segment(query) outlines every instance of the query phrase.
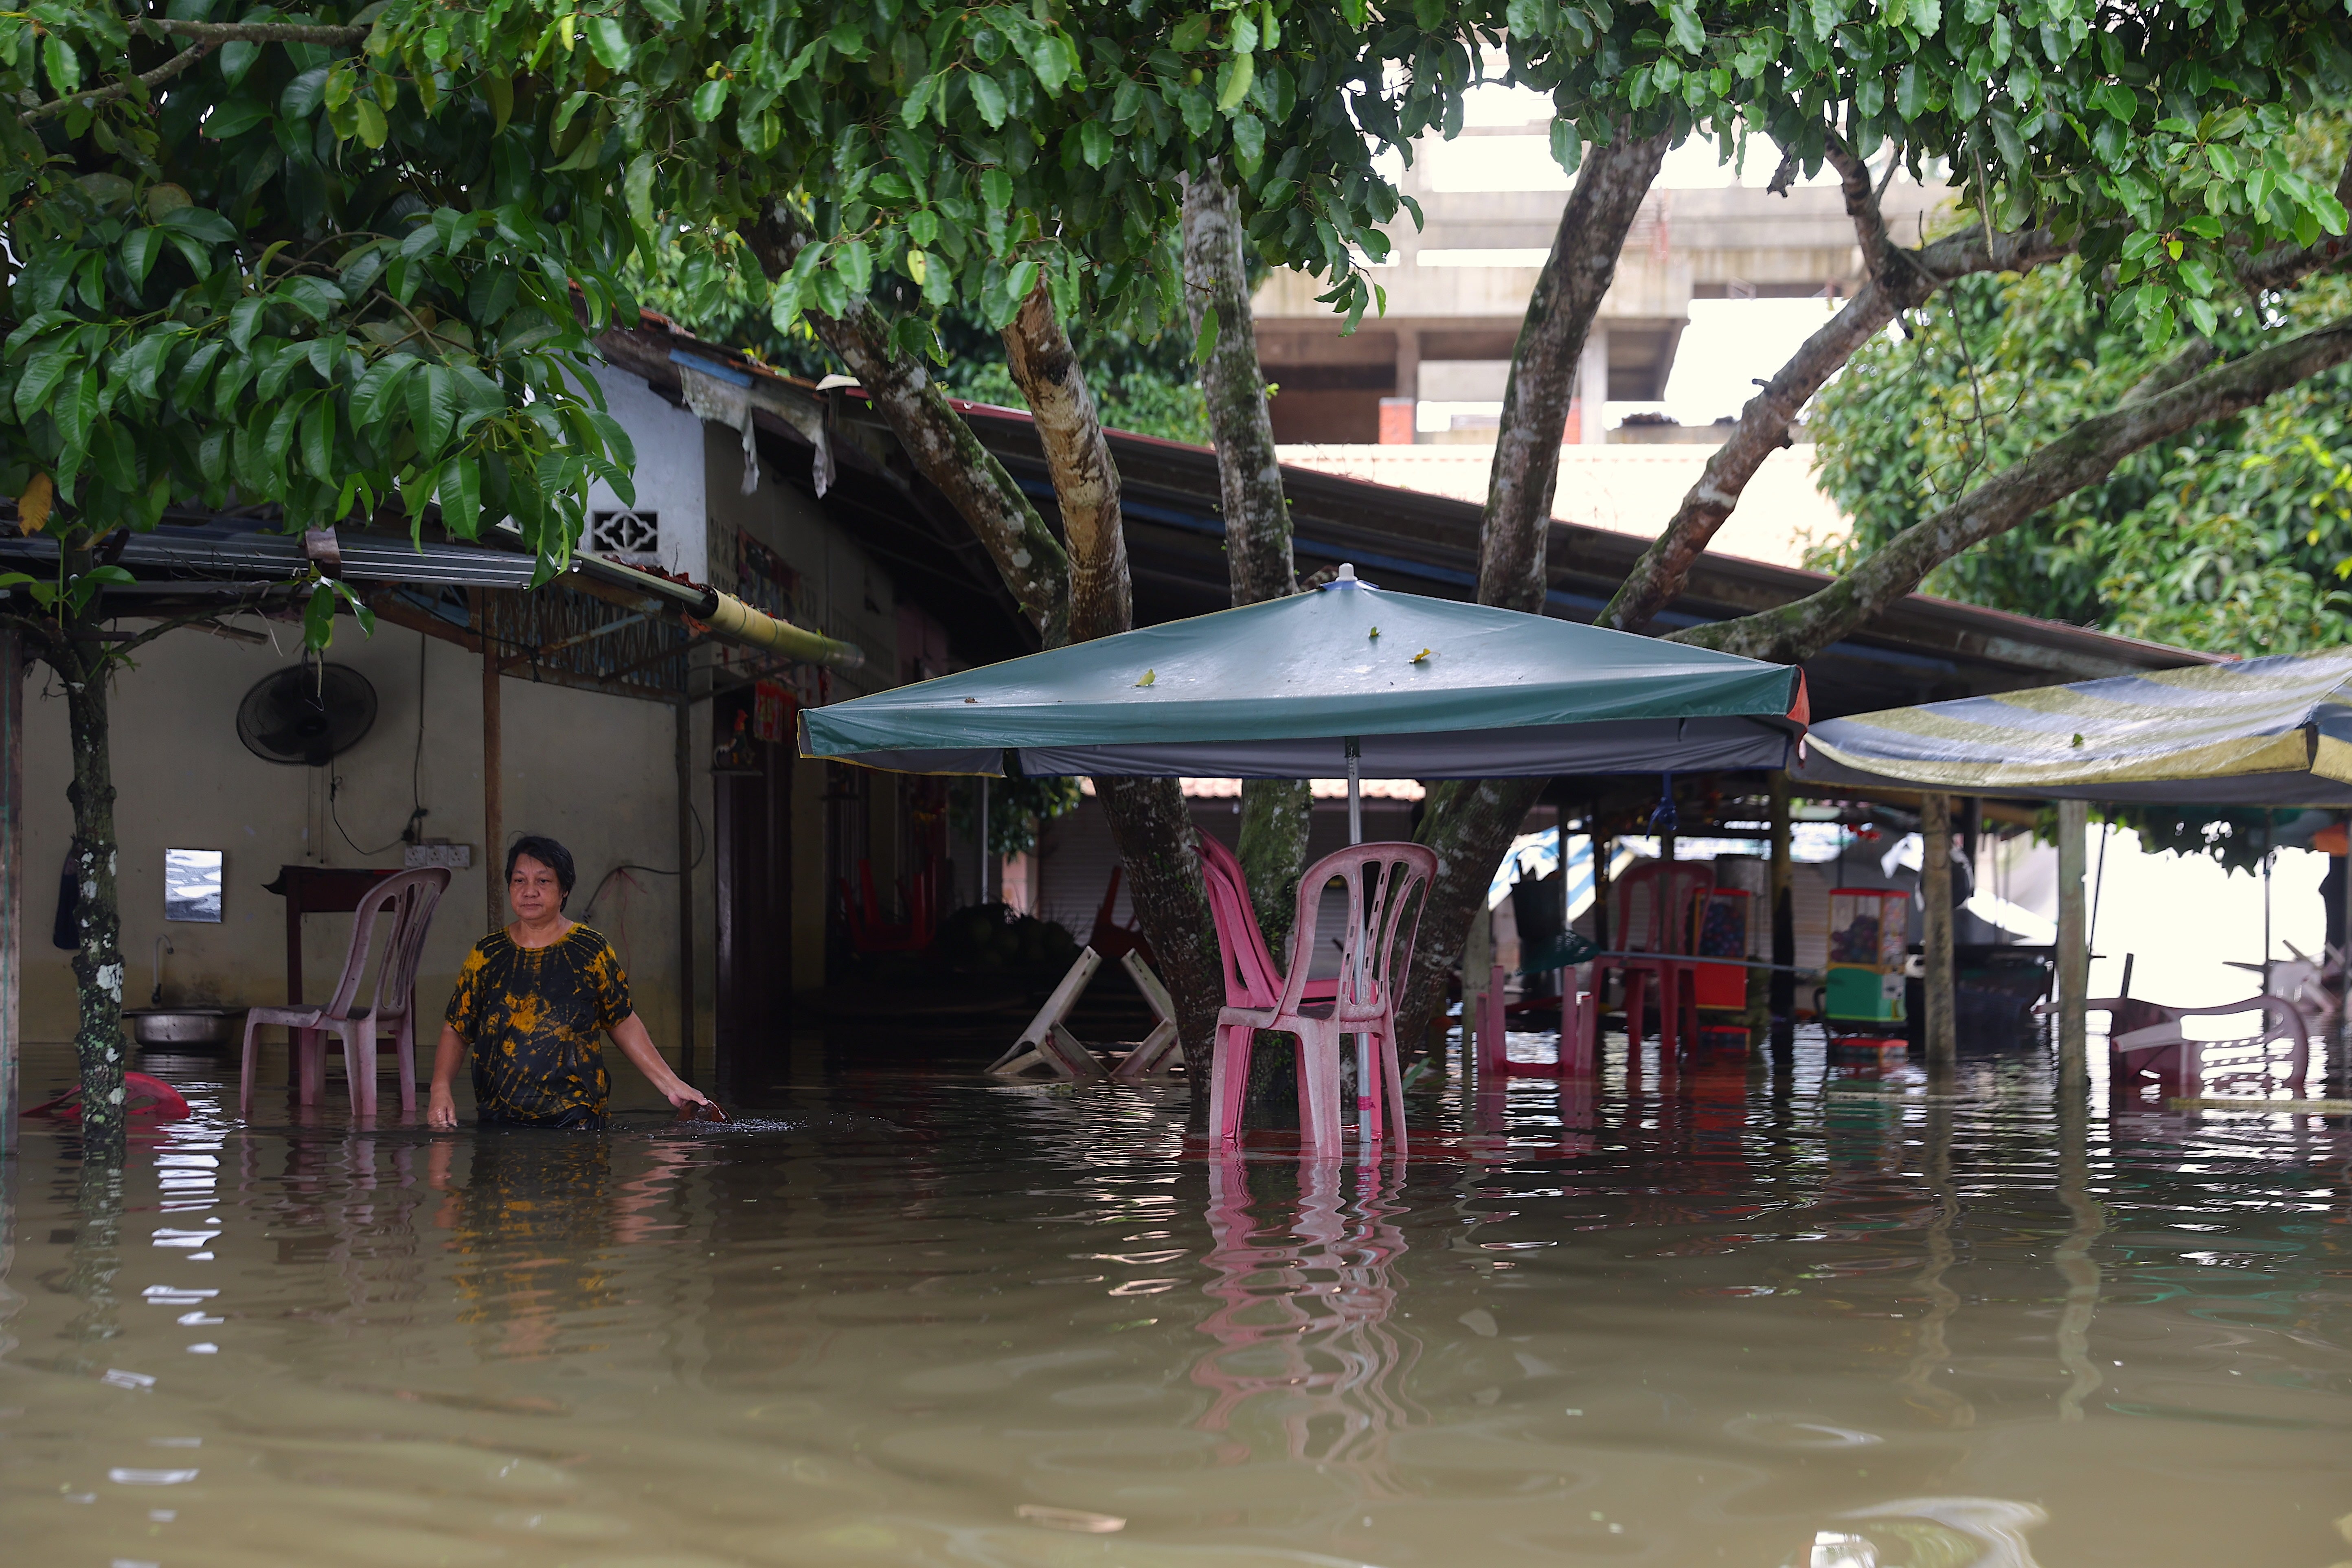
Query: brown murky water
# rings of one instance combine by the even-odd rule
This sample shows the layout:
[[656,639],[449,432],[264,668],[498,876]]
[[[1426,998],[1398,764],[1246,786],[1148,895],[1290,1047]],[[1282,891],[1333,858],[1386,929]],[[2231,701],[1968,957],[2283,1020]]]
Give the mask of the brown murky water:
[[[732,1131],[673,1129],[647,1112],[608,1136],[353,1130],[338,1110],[310,1126],[239,1129],[206,1066],[176,1073],[203,1113],[142,1140],[120,1178],[85,1174],[68,1136],[33,1125],[9,1170],[0,1279],[0,1558],[26,1565],[359,1564],[601,1568],[1640,1563],[1818,1568],[2231,1564],[2322,1568],[2352,1557],[2337,1521],[2352,1511],[2352,1139],[2311,1117],[2055,1118],[2036,1061],[1973,1063],[1956,1100],[1930,1100],[1918,1081],[1832,1079],[1813,1050],[1789,1072],[1738,1062],[1564,1100],[1548,1082],[1422,1097],[1410,1163],[1314,1167],[1276,1152],[1216,1162],[1184,1141],[1184,1091],[1009,1089],[981,1079],[813,1073],[768,1120]],[[65,1073],[47,1057],[27,1065],[28,1092]]]

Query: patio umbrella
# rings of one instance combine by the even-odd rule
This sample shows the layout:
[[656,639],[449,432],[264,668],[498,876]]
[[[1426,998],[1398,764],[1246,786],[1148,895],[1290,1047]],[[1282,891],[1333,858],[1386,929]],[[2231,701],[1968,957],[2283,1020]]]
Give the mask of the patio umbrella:
[[1530,776],[1783,767],[1806,720],[1801,674],[1794,668],[1509,610],[1379,590],[1342,566],[1339,579],[1316,591],[1095,639],[803,712],[802,753],[903,772],[1001,775],[1008,752],[1023,774],[1350,778],[1351,826],[1359,776],[1423,778]]
[[2340,648],[2099,679],[1857,715],[1814,725],[1797,777],[1805,783],[1938,790],[1964,795],[2122,803],[2262,806],[2352,805],[2352,651]]

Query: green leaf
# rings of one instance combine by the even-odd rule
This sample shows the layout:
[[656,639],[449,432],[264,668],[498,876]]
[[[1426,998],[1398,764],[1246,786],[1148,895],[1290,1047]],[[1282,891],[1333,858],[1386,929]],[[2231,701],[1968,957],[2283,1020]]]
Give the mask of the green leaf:
[[617,19],[611,16],[599,16],[591,18],[586,24],[585,32],[592,52],[607,69],[618,73],[627,68],[634,52],[625,32]]
[[1220,331],[1220,317],[1217,310],[1213,304],[1203,309],[1192,352],[1194,364],[1205,366],[1214,353]]
[[303,418],[300,439],[304,468],[316,479],[331,482],[339,479],[335,449],[336,422],[334,403],[331,396],[322,395],[318,397]]
[[1670,13],[1670,24],[1675,44],[1687,54],[1697,56],[1705,51],[1706,33],[1694,9],[1688,4],[1675,4]]
[[1220,68],[1218,78],[1220,85],[1216,106],[1220,112],[1229,113],[1238,106],[1248,92],[1255,75],[1254,56],[1242,55]]
[[322,100],[330,71],[329,66],[320,65],[300,72],[289,82],[279,97],[278,110],[292,119],[305,119],[317,110]]
[[942,78],[937,75],[923,77],[912,89],[901,108],[900,116],[903,124],[910,129],[919,123],[930,109],[933,99],[942,84]]
[[417,438],[420,459],[428,460],[436,458],[447,441],[460,409],[461,387],[447,367],[435,364],[407,377],[406,395],[411,423]]
[[641,228],[652,230],[656,221],[651,195],[655,171],[654,154],[648,151],[639,153],[628,165],[623,183],[625,202],[632,216]]
[[461,455],[447,464],[441,474],[438,493],[444,524],[459,536],[469,539],[478,536],[481,520],[479,466],[472,455]]
[[121,247],[122,264],[135,285],[143,287],[162,246],[164,237],[154,227],[142,227],[125,235]]
[[1100,169],[1108,163],[1115,152],[1115,146],[1109,128],[1099,120],[1088,119],[1080,129],[1080,149],[1083,159],[1090,168]]
[[854,239],[835,247],[832,255],[833,263],[852,294],[862,296],[867,292],[871,284],[873,261],[871,251],[863,239]]
[[[1180,55],[1191,54],[1202,48],[1206,42],[1212,20],[1206,12],[1187,16],[1178,22],[1171,36],[1171,47]],[[1351,26],[1361,26],[1361,21],[1351,21]]]
[[388,137],[388,123],[381,108],[372,97],[362,97],[356,101],[355,114],[359,138],[365,146],[372,150],[381,148]]
[[723,77],[706,81],[696,89],[689,101],[689,112],[696,121],[708,123],[717,119],[723,110],[729,96],[730,82]]
[[59,97],[69,97],[79,89],[82,79],[80,63],[75,49],[64,39],[52,33],[44,41],[43,61],[47,79]]
[[75,362],[69,352],[63,348],[54,348],[37,355],[27,365],[15,390],[14,405],[19,420],[28,421],[46,405]]
[[1012,178],[1001,168],[991,167],[983,171],[981,177],[982,195],[988,209],[1000,214],[1010,212],[1013,205],[1013,190]]
[[983,121],[993,130],[1003,126],[1007,113],[1007,103],[1003,89],[992,78],[982,72],[974,71],[967,75],[966,83],[973,100],[974,106]]
[[220,104],[204,122],[203,135],[217,142],[232,140],[266,122],[271,118],[271,107],[260,99],[240,94]]

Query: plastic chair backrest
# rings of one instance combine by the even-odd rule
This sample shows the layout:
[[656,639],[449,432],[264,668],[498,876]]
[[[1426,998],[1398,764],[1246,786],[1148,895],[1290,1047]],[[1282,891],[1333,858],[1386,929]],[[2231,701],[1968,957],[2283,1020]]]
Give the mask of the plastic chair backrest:
[[1245,873],[1232,851],[1209,833],[1197,835],[1213,921],[1218,937],[1227,1005],[1261,1008],[1275,1005],[1284,993],[1283,976],[1276,970],[1248,891]]
[[1348,889],[1349,909],[1342,941],[1337,1016],[1343,1019],[1368,1019],[1383,1012],[1393,996],[1392,970],[1400,947],[1409,960],[1426,894],[1437,868],[1437,855],[1426,847],[1403,841],[1361,844],[1339,850],[1313,864],[1301,877],[1291,941],[1290,965],[1280,1005],[1285,1012],[1296,1010],[1301,1001],[1315,947],[1324,888],[1335,879]]
[[[1621,951],[1681,954],[1691,951],[1688,919],[1693,893],[1715,889],[1714,867],[1708,862],[1646,860],[1628,868],[1612,882],[1612,930]],[[1646,896],[1644,917],[1637,926],[1633,918],[1633,899],[1637,891]]]
[[353,912],[350,946],[341,975],[322,1016],[332,1021],[367,1016],[352,1011],[366,967],[375,922],[388,909],[394,912],[394,927],[379,968],[373,1016],[398,1017],[404,1013],[413,987],[424,938],[438,900],[452,876],[447,868],[425,868],[394,874],[380,882],[360,900]]

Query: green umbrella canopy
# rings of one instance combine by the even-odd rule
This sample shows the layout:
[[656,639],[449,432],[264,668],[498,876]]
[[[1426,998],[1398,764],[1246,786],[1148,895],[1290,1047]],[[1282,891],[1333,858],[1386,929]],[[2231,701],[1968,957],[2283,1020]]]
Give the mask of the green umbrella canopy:
[[1379,590],[1342,568],[1342,578],[1318,590],[1080,643],[803,712],[801,752],[905,772],[1000,774],[1007,750],[1028,776],[1086,774],[1315,777],[1344,773],[1347,742],[1356,742],[1366,776],[1433,778],[1781,767],[1803,726],[1801,675],[1794,668],[1514,611]]

